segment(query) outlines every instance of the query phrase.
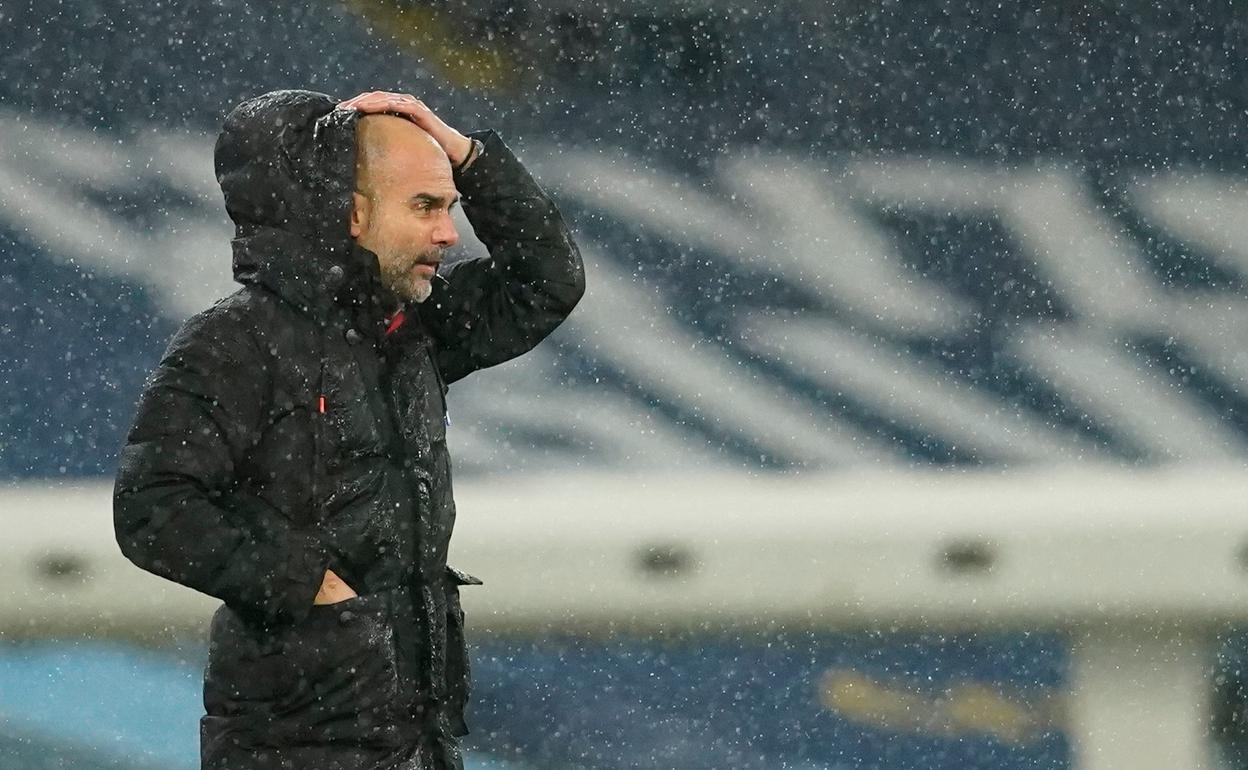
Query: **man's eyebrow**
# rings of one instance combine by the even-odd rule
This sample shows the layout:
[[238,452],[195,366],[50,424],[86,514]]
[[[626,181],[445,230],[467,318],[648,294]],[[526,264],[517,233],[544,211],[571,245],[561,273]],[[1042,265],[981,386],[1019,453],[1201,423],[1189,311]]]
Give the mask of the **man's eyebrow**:
[[[428,193],[419,193],[411,197],[412,202],[421,203],[427,203],[439,207],[448,202],[446,197]],[[449,202],[449,206],[452,207],[460,202],[460,195],[456,194]]]

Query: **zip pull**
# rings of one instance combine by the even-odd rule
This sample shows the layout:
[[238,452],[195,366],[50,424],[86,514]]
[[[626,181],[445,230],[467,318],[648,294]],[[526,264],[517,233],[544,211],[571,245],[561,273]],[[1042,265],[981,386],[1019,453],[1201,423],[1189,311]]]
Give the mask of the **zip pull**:
[[318,402],[318,407],[319,413],[324,414],[326,410],[326,404],[324,395],[319,395]]

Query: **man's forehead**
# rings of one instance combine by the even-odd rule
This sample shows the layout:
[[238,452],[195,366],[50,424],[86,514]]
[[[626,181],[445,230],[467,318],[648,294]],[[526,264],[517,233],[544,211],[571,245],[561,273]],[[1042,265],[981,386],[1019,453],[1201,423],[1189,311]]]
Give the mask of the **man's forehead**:
[[435,140],[425,131],[407,118],[386,114],[363,115],[359,120],[358,128],[365,143],[375,145],[375,149],[385,152],[390,151],[408,151],[445,157],[445,154]]
[[405,118],[388,115],[369,115],[361,118],[357,129],[361,154],[357,171],[366,175],[372,185],[382,185],[406,196],[412,187],[449,196],[455,193],[449,159],[433,138],[421,128]]

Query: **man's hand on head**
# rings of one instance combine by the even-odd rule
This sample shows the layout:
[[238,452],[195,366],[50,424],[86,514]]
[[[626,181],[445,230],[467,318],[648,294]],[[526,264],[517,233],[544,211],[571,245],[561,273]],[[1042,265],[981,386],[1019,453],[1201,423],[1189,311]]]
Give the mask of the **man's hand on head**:
[[411,95],[380,91],[370,91],[337,104],[338,109],[354,109],[365,114],[396,114],[407,118],[424,130],[442,147],[453,167],[462,163],[472,149],[472,141],[437,117],[428,106]]

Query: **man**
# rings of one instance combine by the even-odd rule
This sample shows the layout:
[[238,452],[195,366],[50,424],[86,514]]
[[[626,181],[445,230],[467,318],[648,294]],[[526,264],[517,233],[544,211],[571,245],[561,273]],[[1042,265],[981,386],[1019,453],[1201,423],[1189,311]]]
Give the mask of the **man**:
[[[234,224],[233,275],[244,287],[189,319],[173,338],[146,388],[120,458],[114,493],[115,534],[125,556],[147,570],[222,600],[211,622],[201,725],[202,767],[215,770],[461,768],[457,738],[468,731],[462,715],[470,686],[458,586],[482,582],[445,564],[455,514],[445,433],[446,386],[478,369],[508,360],[532,348],[566,317],[585,291],[581,256],[556,208],[493,130],[462,135],[410,96],[375,91],[339,104],[323,94],[279,90],[244,102],[228,115],[215,149],[216,174]],[[466,216],[490,255],[441,267],[442,255],[458,238],[450,213],[461,199]]]

